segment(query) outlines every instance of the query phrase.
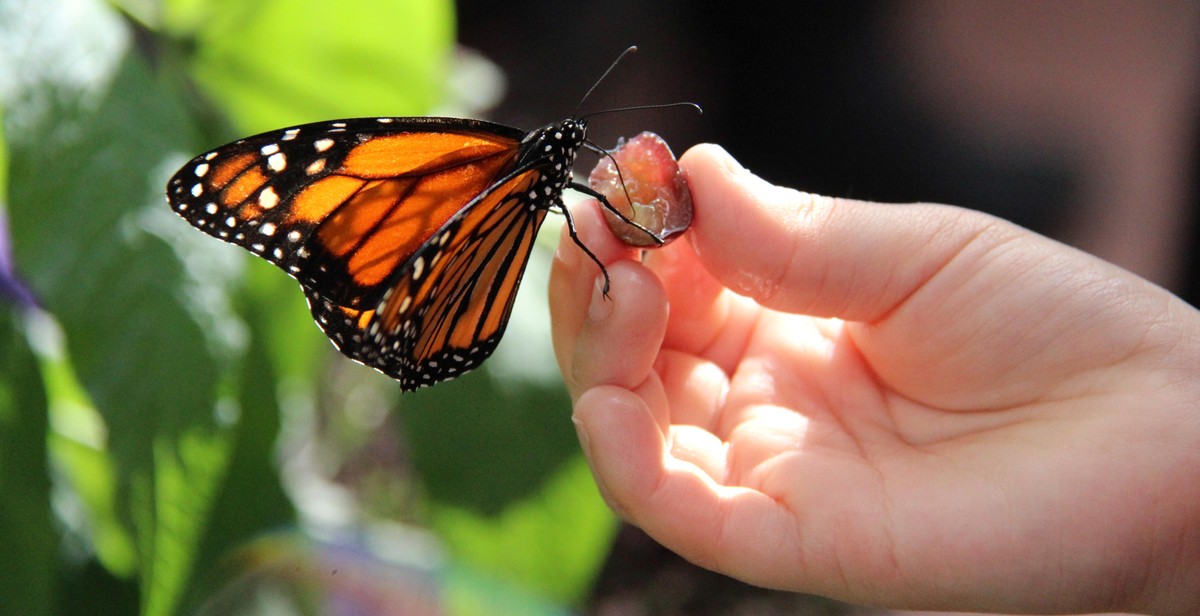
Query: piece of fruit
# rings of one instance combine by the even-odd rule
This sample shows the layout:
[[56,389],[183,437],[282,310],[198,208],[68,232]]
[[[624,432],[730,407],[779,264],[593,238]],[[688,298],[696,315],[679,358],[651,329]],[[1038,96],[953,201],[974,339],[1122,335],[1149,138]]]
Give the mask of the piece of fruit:
[[619,141],[616,149],[608,156],[602,157],[589,176],[589,185],[606,197],[612,206],[656,236],[661,242],[656,240],[644,231],[624,222],[608,209],[604,209],[605,218],[614,234],[624,242],[633,246],[651,248],[664,245],[686,230],[692,220],[692,204],[689,191],[675,158],[664,140],[654,133],[644,132],[631,139]]

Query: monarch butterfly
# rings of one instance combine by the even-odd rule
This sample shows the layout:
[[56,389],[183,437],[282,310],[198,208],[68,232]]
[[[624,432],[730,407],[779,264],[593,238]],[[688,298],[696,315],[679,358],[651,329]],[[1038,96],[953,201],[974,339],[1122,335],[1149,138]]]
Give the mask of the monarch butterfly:
[[538,230],[549,209],[564,213],[571,236],[594,261],[600,262],[579,240],[560,195],[568,187],[608,201],[587,186],[572,182],[571,172],[577,151],[586,144],[586,118],[563,120],[530,132],[481,120],[431,117],[381,117],[326,121],[271,131],[230,143],[193,158],[168,181],[167,198],[174,211],[198,229],[261,256],[299,280],[315,321],[344,355],[396,379],[405,391],[453,378],[476,367],[492,353],[504,332]]

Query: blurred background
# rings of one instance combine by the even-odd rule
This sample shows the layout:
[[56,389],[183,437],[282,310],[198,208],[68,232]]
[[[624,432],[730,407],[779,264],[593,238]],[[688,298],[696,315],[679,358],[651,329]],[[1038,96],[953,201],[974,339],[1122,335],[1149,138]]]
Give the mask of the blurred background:
[[170,212],[162,198],[166,179],[191,156],[237,137],[307,121],[374,115],[478,116],[527,129],[566,117],[621,49],[640,46],[586,102],[582,111],[687,100],[703,105],[704,115],[673,109],[605,115],[592,121],[590,137],[604,147],[646,129],[662,134],[678,153],[701,141],[718,142],[765,179],[807,191],[890,202],[937,201],[985,210],[1114,262],[1196,303],[1200,298],[1200,6],[1192,2],[898,2],[697,7],[688,2],[413,1],[298,4],[282,0],[0,0],[0,295],[0,605],[0,614],[345,614],[871,614],[880,612],[818,598],[752,588],[689,565],[615,518],[601,502],[580,454],[549,342],[544,283],[560,220],[547,223],[504,342],[483,370],[403,397],[389,379],[340,357],[314,325],[295,283],[275,268],[197,232]]

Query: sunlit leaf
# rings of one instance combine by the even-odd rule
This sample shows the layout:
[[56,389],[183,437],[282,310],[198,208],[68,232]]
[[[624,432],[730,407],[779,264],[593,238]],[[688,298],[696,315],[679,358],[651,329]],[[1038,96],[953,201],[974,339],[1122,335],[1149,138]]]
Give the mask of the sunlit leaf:
[[202,603],[228,577],[227,560],[243,543],[267,530],[276,530],[294,525],[296,516],[281,484],[275,458],[275,442],[280,426],[280,410],[276,387],[279,376],[275,363],[268,355],[269,337],[264,331],[278,325],[276,317],[267,307],[275,303],[247,302],[247,325],[250,331],[249,342],[238,378],[238,406],[241,410],[228,463],[226,478],[215,498],[210,518],[196,558],[197,570],[189,599],[190,604]]
[[[512,504],[498,515],[488,516],[460,508],[434,505],[433,526],[446,543],[455,561],[488,574],[515,587],[527,589],[559,605],[575,605],[583,600],[607,554],[618,523],[600,498],[583,457],[579,456],[566,465],[534,496]],[[455,601],[464,601],[466,596],[480,596],[468,585],[454,587]]]
[[[102,419],[75,377],[71,364],[62,355],[61,349],[47,349],[41,362],[42,373],[50,401],[51,430],[48,436],[49,450],[60,471],[61,489],[79,502],[87,514],[87,519],[76,521],[84,527],[75,530],[85,536],[98,559],[114,577],[131,577],[136,575],[138,566],[137,547],[131,532],[122,516],[125,504],[118,502],[119,491],[114,461],[107,453],[107,432]],[[30,324],[34,336],[52,334],[43,344],[53,343],[53,333],[45,329],[58,327],[48,316],[42,316]]]
[[362,0],[321,3],[297,3],[284,0],[253,2],[226,0],[198,3],[191,0],[176,0],[166,3],[165,22],[169,31],[191,43],[191,65],[195,78],[243,132],[252,133],[293,124],[340,117],[383,115],[418,115],[430,109],[441,97],[453,42],[453,4],[444,0],[407,0],[387,3]]
[[[111,501],[135,540],[143,615],[173,614],[191,576],[199,542],[229,457],[232,418],[218,414],[230,357],[214,357],[213,349],[223,346],[202,327],[185,291],[187,278],[175,249],[154,232],[149,212],[164,211],[162,188],[169,162],[181,158],[175,148],[198,140],[178,101],[156,83],[144,62],[129,54],[124,26],[101,4],[84,0],[70,0],[67,7],[24,1],[7,16],[5,35],[23,54],[0,67],[19,87],[9,91],[13,101],[10,137],[12,145],[11,212],[17,268],[65,331],[67,358],[103,421],[107,439],[101,445],[114,473]],[[76,475],[73,485],[102,485]]]

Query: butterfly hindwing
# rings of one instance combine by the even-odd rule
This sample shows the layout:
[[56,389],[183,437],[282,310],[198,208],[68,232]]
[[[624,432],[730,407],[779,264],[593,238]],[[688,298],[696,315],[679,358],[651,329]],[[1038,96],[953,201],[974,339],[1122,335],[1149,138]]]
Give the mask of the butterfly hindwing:
[[396,273],[393,283],[374,310],[363,312],[348,310],[310,293],[310,306],[317,321],[344,353],[399,380],[406,390],[454,377],[475,367],[491,354],[505,329],[518,288],[546,209],[529,204],[528,193],[542,175],[530,170],[498,185],[449,222]]

